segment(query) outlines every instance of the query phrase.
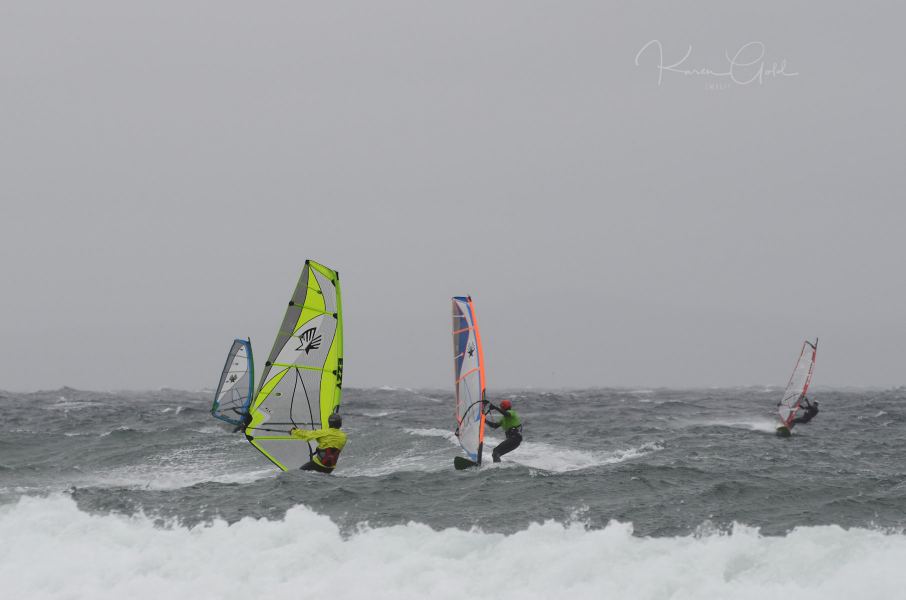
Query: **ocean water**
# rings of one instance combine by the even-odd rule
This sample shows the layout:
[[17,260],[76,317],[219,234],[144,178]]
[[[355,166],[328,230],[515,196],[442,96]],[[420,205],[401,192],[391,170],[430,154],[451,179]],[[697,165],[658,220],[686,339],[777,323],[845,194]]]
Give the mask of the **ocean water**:
[[797,598],[906,598],[906,465],[906,390],[815,390],[822,412],[787,440],[775,437],[772,411],[780,389],[506,391],[491,398],[510,397],[525,422],[525,443],[500,464],[458,473],[451,466],[459,448],[453,436],[452,393],[401,389],[345,390],[342,413],[350,440],[335,474],[280,473],[242,437],[209,416],[211,393],[174,391],[102,393],[67,389],[29,394],[0,393],[5,428],[0,439],[0,569],[6,598],[242,598],[272,596],[350,598],[628,598],[632,599],[755,598],[792,594]]

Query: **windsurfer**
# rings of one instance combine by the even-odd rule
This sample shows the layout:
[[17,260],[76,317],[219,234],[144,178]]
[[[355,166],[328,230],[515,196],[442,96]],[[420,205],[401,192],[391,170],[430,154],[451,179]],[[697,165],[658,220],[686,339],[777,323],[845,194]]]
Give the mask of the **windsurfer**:
[[251,415],[247,412],[241,416],[241,421],[235,427],[232,432],[236,433],[241,431],[244,432],[252,420]]
[[502,416],[500,421],[496,422],[486,419],[485,424],[494,429],[502,427],[505,432],[506,439],[494,448],[492,452],[493,462],[500,462],[500,457],[516,449],[522,442],[522,422],[516,411],[512,409],[512,403],[508,400],[502,400],[499,407],[487,402],[487,407],[486,414],[493,410],[499,412]]
[[795,417],[790,424],[805,424],[811,421],[819,412],[819,404],[818,400],[813,403],[809,401],[807,397],[803,397],[802,402],[800,406],[804,411],[803,415]]
[[333,412],[328,419],[328,427],[316,430],[302,430],[294,427],[290,432],[292,436],[306,441],[317,440],[318,445],[309,462],[300,467],[301,470],[314,471],[330,474],[334,470],[340,453],[346,444],[348,435],[341,431],[342,419],[339,414]]

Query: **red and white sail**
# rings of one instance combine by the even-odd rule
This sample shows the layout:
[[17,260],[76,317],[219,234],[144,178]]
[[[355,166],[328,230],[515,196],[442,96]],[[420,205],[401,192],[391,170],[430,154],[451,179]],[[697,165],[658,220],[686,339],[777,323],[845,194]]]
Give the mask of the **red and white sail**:
[[815,366],[818,340],[813,343],[808,341],[804,342],[797,362],[782,399],[778,404],[778,414],[783,425],[789,427],[795,417],[801,401],[805,397],[811,382]]

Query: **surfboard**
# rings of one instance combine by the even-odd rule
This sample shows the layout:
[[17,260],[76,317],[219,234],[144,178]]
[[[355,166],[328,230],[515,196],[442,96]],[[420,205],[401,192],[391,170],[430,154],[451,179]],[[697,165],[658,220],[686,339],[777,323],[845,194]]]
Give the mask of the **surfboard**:
[[454,466],[456,470],[463,470],[474,467],[478,467],[479,464],[461,456],[456,456],[458,457],[454,457]]
[[485,380],[482,344],[473,301],[470,296],[452,297],[452,319],[454,374],[456,433],[460,444],[467,456],[454,459],[454,466],[459,470],[464,463],[462,461],[467,459],[471,466],[480,466],[482,457],[485,419],[483,404],[485,397]]
[[[816,359],[818,340],[813,343],[807,340],[803,342],[801,350],[792,374],[783,395],[777,406],[780,423],[778,427],[778,434],[785,437],[791,434],[792,424],[800,405],[802,398],[806,396],[813,376]],[[781,429],[785,430],[784,434]]]
[[239,427],[246,422],[249,406],[253,397],[254,385],[254,371],[252,351],[250,340],[242,339],[235,339],[228,354],[215,394],[211,410],[211,414],[218,419]]
[[330,414],[339,411],[343,371],[343,325],[338,272],[311,260],[307,260],[289,303],[261,377],[255,398],[249,409],[250,421],[245,434],[251,444],[283,471],[297,469],[309,461],[313,450],[308,442],[290,435],[291,429],[318,429],[325,425]]

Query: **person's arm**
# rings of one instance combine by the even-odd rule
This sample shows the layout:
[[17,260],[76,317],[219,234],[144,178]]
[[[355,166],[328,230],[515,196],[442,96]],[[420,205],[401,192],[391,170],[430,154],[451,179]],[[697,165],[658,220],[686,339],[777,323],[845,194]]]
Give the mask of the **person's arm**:
[[482,400],[482,403],[486,417],[485,424],[489,426],[494,429],[498,428],[501,423],[490,420],[489,415],[492,409],[503,414],[501,410],[496,406],[486,400]]
[[504,416],[506,415],[506,411],[503,411],[502,409],[495,405],[491,403],[486,401],[488,407],[486,411],[488,414],[492,410],[493,410],[499,413]]
[[317,439],[323,435],[324,430],[304,430],[296,428],[290,429],[290,436],[307,441]]

